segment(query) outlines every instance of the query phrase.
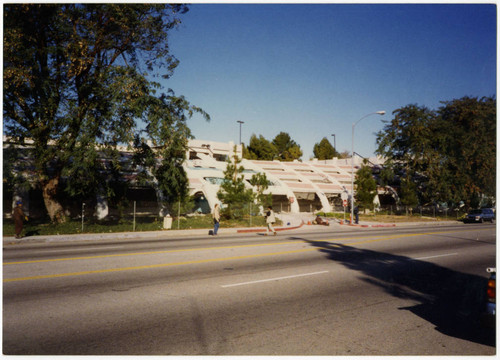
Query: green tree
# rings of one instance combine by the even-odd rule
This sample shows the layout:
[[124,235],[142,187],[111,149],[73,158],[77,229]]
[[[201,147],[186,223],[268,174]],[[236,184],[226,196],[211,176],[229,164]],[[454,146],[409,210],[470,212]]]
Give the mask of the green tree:
[[180,22],[179,17],[187,11],[187,6],[179,4],[5,4],[4,9],[4,56],[3,109],[5,135],[16,139],[21,144],[29,144],[37,181],[42,190],[46,208],[53,221],[64,221],[63,208],[60,200],[64,194],[72,196],[94,196],[96,192],[113,193],[109,188],[111,170],[120,171],[124,166],[118,153],[118,145],[129,146],[129,150],[138,151],[128,144],[152,144],[150,154],[161,156],[161,165],[149,174],[156,177],[162,189],[167,192],[173,189],[171,196],[183,196],[187,181],[181,167],[189,131],[185,119],[197,111],[209,119],[208,115],[171,91],[155,95],[161,88],[156,78],[169,79],[178,63],[177,59],[170,53],[168,35]]
[[254,133],[250,139],[249,145],[245,150],[244,158],[248,159],[265,160],[273,160],[277,153],[277,150],[275,146],[261,135],[258,138]]
[[240,165],[241,161],[236,154],[236,148],[234,148],[234,157],[228,159],[226,169],[224,172],[224,180],[219,189],[217,196],[221,202],[225,205],[222,209],[222,214],[229,219],[242,218],[244,214],[246,206],[254,201],[254,195],[253,190],[245,187],[245,180],[243,175],[244,167]]
[[265,173],[258,173],[251,176],[250,184],[256,188],[256,193],[254,194],[257,204],[265,208],[272,205],[272,194],[264,194],[264,191],[268,189],[269,185],[269,181]]
[[344,151],[340,153],[339,152],[338,158],[341,159],[346,159],[351,157],[350,152],[348,151]]
[[356,173],[355,186],[356,186],[355,199],[358,204],[364,209],[373,209],[374,205],[374,199],[377,193],[377,184],[372,174],[372,168],[368,165],[368,161],[365,159],[362,166]]
[[299,160],[302,156],[302,151],[297,143],[293,140],[291,138],[289,134],[284,132],[280,132],[273,140],[272,143],[276,148],[277,152],[277,156],[276,156],[278,160],[287,161]]
[[[386,181],[404,177],[407,185],[411,182],[415,183],[415,187],[420,189],[419,195],[424,203],[431,201],[434,195],[431,189],[436,190],[436,186],[442,186],[434,181],[441,176],[436,173],[443,171],[439,166],[438,148],[436,147],[435,130],[435,121],[436,113],[428,108],[415,105],[409,105],[393,112],[394,117],[377,136],[378,148],[377,153],[386,159],[384,164],[385,168]],[[399,197],[403,196],[400,190]]]
[[457,203],[463,201],[470,206],[478,205],[477,200],[486,197],[494,198],[496,190],[496,100],[492,98],[475,98],[465,97],[461,99],[446,102],[436,111],[410,104],[393,112],[394,118],[377,134],[378,154],[386,159],[385,166],[396,176],[405,178],[407,190],[411,181],[415,185],[410,188],[416,188],[421,203],[448,202]]
[[419,202],[415,183],[410,177],[406,177],[401,180],[400,194],[400,198],[401,204],[409,207],[413,207],[417,206]]
[[339,157],[340,154],[337,151],[332,145],[326,137],[324,137],[320,142],[315,144],[313,150],[314,157],[320,160],[324,160],[331,159],[335,157]]
[[490,97],[478,98],[465,97],[460,99],[446,102],[437,111],[438,132],[441,138],[439,143],[442,156],[442,166],[445,170],[445,179],[450,199],[457,203],[462,200],[469,206],[475,207],[480,205],[479,200],[484,197],[494,198],[496,194],[496,100]]

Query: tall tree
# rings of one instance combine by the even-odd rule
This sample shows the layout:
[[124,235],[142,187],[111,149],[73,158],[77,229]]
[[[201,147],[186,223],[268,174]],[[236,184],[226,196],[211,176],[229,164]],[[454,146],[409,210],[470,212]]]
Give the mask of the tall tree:
[[289,134],[284,132],[281,132],[273,139],[272,144],[277,148],[277,159],[284,161],[291,161],[300,159],[302,156],[302,151],[297,143],[293,140],[291,138]]
[[245,187],[245,180],[243,175],[244,167],[240,165],[241,161],[236,154],[236,148],[235,148],[233,157],[227,160],[226,170],[224,172],[224,180],[217,194],[218,199],[225,205],[222,209],[223,214],[230,219],[243,217],[246,206],[255,200],[253,190]]
[[374,199],[377,193],[377,184],[373,176],[371,167],[368,165],[368,161],[365,159],[361,168],[357,171],[356,176],[355,183],[356,187],[355,200],[364,210],[369,209],[373,209],[374,203]]
[[258,138],[254,133],[250,139],[249,145],[245,150],[244,158],[248,159],[265,160],[273,160],[276,155],[277,151],[276,147],[268,140],[261,135]]
[[492,98],[477,98],[465,97],[460,99],[444,102],[438,111],[439,132],[442,136],[440,149],[444,157],[444,166],[449,178],[447,182],[451,198],[455,203],[464,200],[471,207],[480,206],[478,201],[482,196],[496,197],[496,100]]
[[256,193],[254,195],[257,204],[265,208],[272,205],[272,194],[264,194],[264,191],[268,189],[270,183],[265,173],[259,173],[252,175],[252,176],[249,182],[256,189]]
[[330,142],[325,136],[320,142],[315,144],[313,148],[313,153],[315,158],[319,160],[324,160],[331,159],[340,155]]
[[378,149],[377,153],[385,158],[385,169],[386,178],[392,178],[399,177],[415,183],[417,187],[421,189],[420,194],[423,203],[430,201],[437,186],[442,186],[434,181],[441,176],[435,173],[441,171],[438,165],[439,160],[435,134],[435,121],[436,113],[426,107],[413,104],[393,111],[394,117],[377,136]]
[[[130,144],[151,144],[152,151],[147,153],[161,156],[161,165],[153,171],[165,192],[173,187],[177,197],[185,191],[187,181],[180,167],[190,134],[185,122],[194,112],[200,112],[209,120],[208,115],[171,91],[156,95],[161,88],[156,78],[169,79],[179,62],[169,51],[168,33],[180,23],[179,16],[188,11],[186,6],[179,4],[6,4],[4,8],[4,76],[3,99],[4,133],[31,147],[37,182],[42,189],[46,208],[53,221],[64,221],[63,208],[60,201],[63,191],[70,195],[91,195],[97,191],[108,191],[109,169],[119,171],[121,167],[117,146],[123,145],[134,151]],[[99,159],[108,159],[105,164]]]
[[406,206],[413,207],[418,206],[419,202],[416,186],[415,181],[414,183],[410,177],[406,177],[401,180],[400,194],[400,198],[401,204]]
[[394,117],[377,136],[378,149],[377,153],[386,159],[385,166],[392,170],[393,174],[406,180],[406,189],[409,189],[408,181],[414,182],[421,204],[438,201],[456,203],[463,201],[470,206],[480,205],[476,200],[485,197],[494,197],[496,190],[496,100],[492,98],[475,98],[466,97],[444,103],[436,112],[413,104],[393,111]]

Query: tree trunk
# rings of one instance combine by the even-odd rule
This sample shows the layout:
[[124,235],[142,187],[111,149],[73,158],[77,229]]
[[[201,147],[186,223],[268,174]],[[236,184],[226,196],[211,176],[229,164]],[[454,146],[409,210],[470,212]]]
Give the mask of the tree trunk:
[[44,203],[49,216],[52,222],[57,223],[63,223],[66,221],[63,208],[57,198],[57,193],[59,182],[59,177],[56,177],[49,180],[42,185]]

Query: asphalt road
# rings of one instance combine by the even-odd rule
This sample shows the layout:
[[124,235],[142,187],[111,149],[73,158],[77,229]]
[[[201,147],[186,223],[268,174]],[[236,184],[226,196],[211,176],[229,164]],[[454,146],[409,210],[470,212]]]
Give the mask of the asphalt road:
[[147,241],[134,239],[94,242],[3,245],[3,354],[10,355],[356,355],[496,355],[494,329],[485,328],[479,321],[487,275],[485,269],[496,264],[496,225],[482,224],[455,224],[451,226],[378,229],[325,229],[321,231],[289,231],[270,237],[255,234],[234,236],[204,237]]

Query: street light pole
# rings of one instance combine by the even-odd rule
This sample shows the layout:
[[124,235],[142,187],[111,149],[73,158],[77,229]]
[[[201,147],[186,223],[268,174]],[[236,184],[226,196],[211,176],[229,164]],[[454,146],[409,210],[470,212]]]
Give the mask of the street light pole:
[[240,145],[242,144],[241,139],[241,125],[245,122],[238,120],[237,123],[239,123],[240,127],[239,141]]
[[335,151],[337,151],[336,146],[336,135],[334,134],[332,134],[330,135],[334,137],[334,145]]
[[366,115],[359,119],[359,120],[352,124],[352,137],[351,158],[351,216],[350,221],[351,225],[352,225],[354,218],[354,131],[355,127],[360,121],[369,116],[377,114],[380,115],[384,115],[386,111],[378,111]]

